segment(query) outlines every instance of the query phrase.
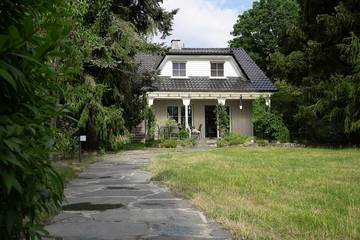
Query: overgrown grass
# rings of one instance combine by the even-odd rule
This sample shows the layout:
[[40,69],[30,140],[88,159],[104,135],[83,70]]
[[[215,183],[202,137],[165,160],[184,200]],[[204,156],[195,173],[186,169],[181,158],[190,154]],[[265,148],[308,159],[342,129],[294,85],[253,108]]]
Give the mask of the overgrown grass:
[[152,172],[155,180],[163,181],[177,192],[191,199],[193,203],[199,207],[216,220],[223,223],[232,233],[235,238],[242,239],[360,239],[360,150],[343,150],[296,148],[247,148],[231,147],[205,152],[164,155],[153,160],[149,168]]
[[88,155],[86,156],[82,156],[81,161],[80,163],[78,159],[70,159],[53,161],[52,165],[55,169],[60,175],[63,179],[65,183],[69,182],[70,181],[74,178],[89,165],[97,161],[102,158],[104,157],[100,155]]

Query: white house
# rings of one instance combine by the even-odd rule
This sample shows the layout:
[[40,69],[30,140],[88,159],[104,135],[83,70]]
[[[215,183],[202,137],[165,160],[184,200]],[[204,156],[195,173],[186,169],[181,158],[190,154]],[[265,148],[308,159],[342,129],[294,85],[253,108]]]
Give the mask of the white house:
[[188,129],[192,128],[201,129],[201,138],[214,138],[218,137],[216,122],[216,115],[214,111],[217,104],[223,104],[227,107],[230,118],[230,131],[246,135],[253,135],[253,127],[251,119],[252,104],[253,100],[261,96],[268,100],[266,104],[270,104],[270,97],[277,89],[244,50],[240,48],[183,48],[180,40],[173,40],[171,49],[164,55],[140,55],[136,56],[142,71],[151,70],[160,70],[159,80],[154,83],[152,90],[147,93],[148,103],[153,106],[157,125],[161,128],[169,118],[175,119],[181,125]]

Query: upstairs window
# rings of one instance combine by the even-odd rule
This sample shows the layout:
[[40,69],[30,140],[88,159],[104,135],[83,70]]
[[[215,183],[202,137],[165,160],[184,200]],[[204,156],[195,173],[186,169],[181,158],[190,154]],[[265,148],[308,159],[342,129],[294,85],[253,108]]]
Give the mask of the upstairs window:
[[184,62],[173,62],[173,76],[186,76],[186,63]]
[[224,63],[211,63],[211,77],[223,77],[224,75]]

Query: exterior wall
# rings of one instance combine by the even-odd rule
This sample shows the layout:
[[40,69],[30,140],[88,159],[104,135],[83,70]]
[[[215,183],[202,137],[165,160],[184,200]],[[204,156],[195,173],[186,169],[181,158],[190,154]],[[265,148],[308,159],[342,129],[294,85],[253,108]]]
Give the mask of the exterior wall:
[[175,61],[179,62],[180,61],[186,62],[186,77],[193,76],[205,76],[210,77],[211,65],[211,61],[219,61],[224,62],[224,77],[245,77],[241,70],[236,63],[232,56],[167,56],[164,60],[163,64],[159,67],[161,71],[160,76],[172,76],[172,62]]
[[[227,100],[226,105],[230,107],[230,124],[231,132],[239,133],[243,135],[253,136],[253,125],[251,119],[252,104],[252,100],[243,100],[243,108],[241,111],[239,108],[239,100]],[[195,128],[199,128],[199,125],[202,123],[201,138],[205,138],[205,105],[217,105],[217,100],[191,100],[190,104],[192,108],[193,120],[193,124],[192,124]],[[182,100],[160,99],[155,99],[153,105],[156,121],[156,123],[159,127],[164,126],[167,120],[167,106],[176,106],[180,107],[183,106]]]

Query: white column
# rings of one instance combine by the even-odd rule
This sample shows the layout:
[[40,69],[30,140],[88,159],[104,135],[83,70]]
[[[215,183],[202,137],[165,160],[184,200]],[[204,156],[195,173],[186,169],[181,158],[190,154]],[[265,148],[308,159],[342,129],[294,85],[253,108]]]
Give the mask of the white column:
[[189,124],[188,121],[188,109],[190,108],[188,108],[190,104],[190,99],[181,99],[183,100],[183,104],[185,107],[185,128],[189,130],[190,130]]
[[226,101],[226,99],[224,98],[218,98],[218,104],[221,105],[225,105]]
[[148,106],[152,106],[154,102],[154,98],[149,98],[147,99],[148,105]]

